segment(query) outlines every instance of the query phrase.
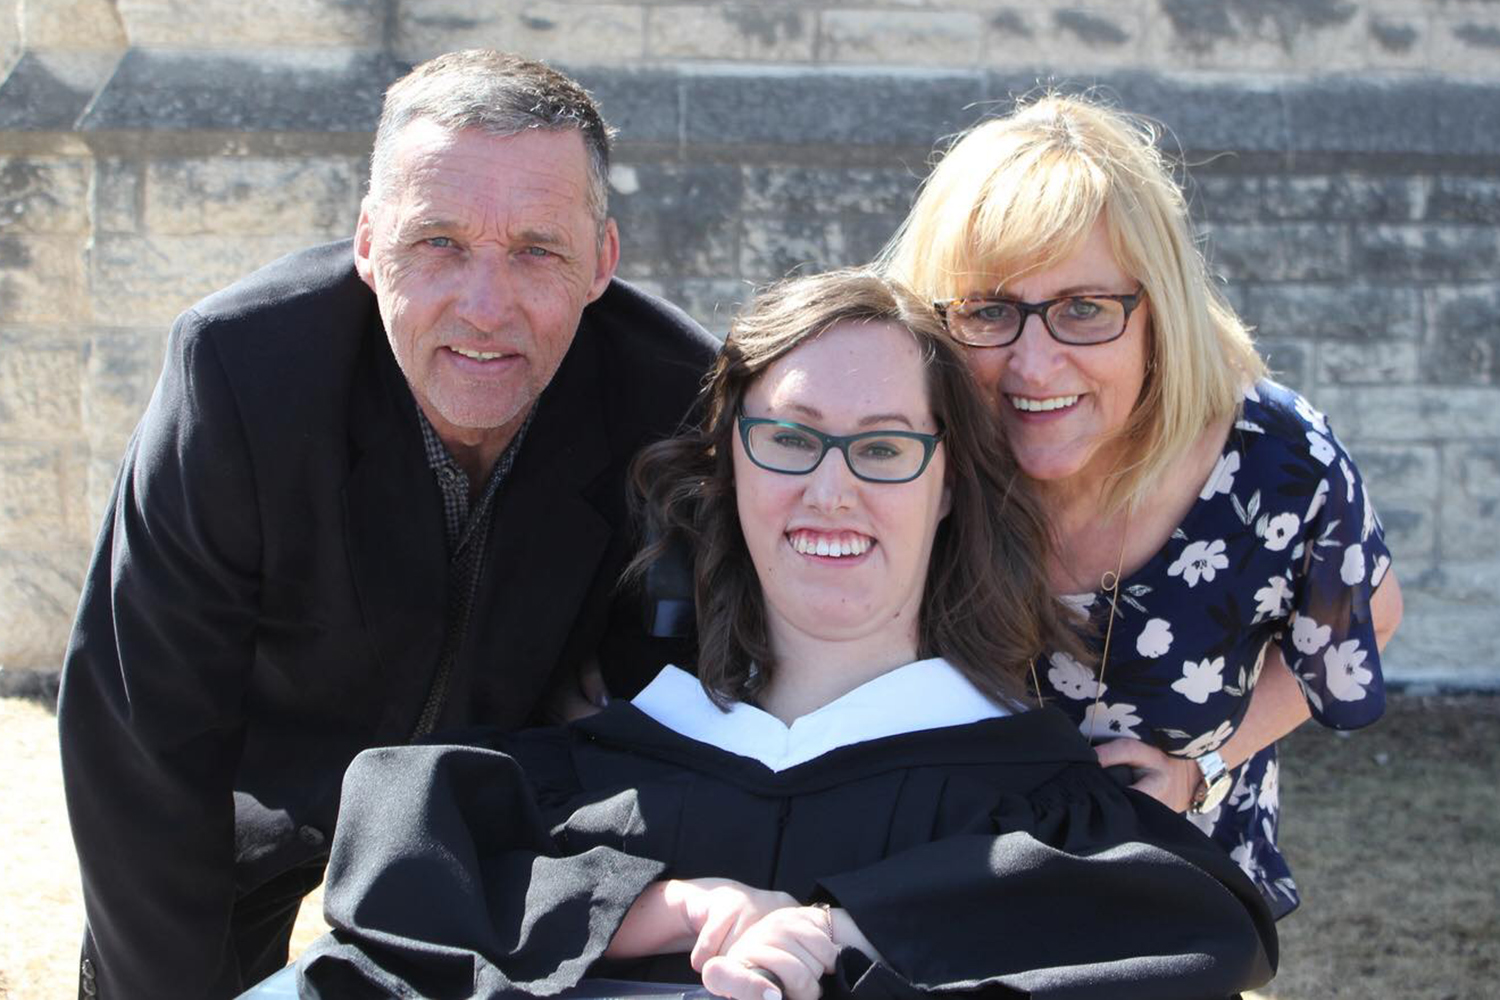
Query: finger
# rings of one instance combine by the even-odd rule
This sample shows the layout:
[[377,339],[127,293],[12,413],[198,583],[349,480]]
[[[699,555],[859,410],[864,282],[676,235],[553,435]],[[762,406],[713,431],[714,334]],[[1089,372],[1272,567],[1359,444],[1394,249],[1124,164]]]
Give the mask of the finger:
[[779,984],[757,973],[743,963],[721,956],[714,956],[705,964],[701,974],[703,986],[715,995],[740,1000],[782,1000],[783,995]]
[[768,983],[771,989],[782,995],[785,995],[785,988],[779,976],[768,969],[757,966],[748,966],[747,969],[750,973],[763,979]]
[[1154,749],[1137,740],[1119,739],[1100,744],[1095,747],[1096,755],[1103,766],[1126,764],[1134,766],[1150,766],[1157,763]]
[[728,937],[739,917],[735,909],[727,907],[720,907],[709,911],[708,915],[690,953],[690,964],[695,971],[702,971],[705,962],[712,957],[723,954],[729,944]]
[[1151,772],[1130,787],[1146,794],[1164,804],[1171,805],[1167,802],[1168,782],[1157,772]]
[[793,943],[779,940],[774,944],[754,941],[747,946],[733,947],[724,959],[755,969],[769,970],[778,977],[782,994],[790,1000],[810,1000],[819,994],[818,982],[824,972],[823,963],[810,955],[806,949]]

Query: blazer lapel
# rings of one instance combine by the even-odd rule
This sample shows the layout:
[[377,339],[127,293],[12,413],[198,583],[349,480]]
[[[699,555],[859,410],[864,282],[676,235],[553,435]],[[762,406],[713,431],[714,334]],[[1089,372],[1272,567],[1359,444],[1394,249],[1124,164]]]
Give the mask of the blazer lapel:
[[387,689],[380,731],[383,737],[405,739],[424,703],[442,645],[447,597],[447,554],[439,492],[424,457],[415,422],[415,402],[390,352],[377,318],[366,357],[367,374],[350,410],[351,471],[344,490],[346,544],[353,580]]
[[[559,663],[580,619],[603,625],[604,614],[589,612],[589,597],[616,531],[592,495],[611,463],[597,359],[582,331],[540,403],[515,465],[497,497],[481,584],[463,658],[471,667],[477,721],[510,727],[521,724],[536,706],[555,667],[573,665]],[[603,482],[620,488],[612,476]]]

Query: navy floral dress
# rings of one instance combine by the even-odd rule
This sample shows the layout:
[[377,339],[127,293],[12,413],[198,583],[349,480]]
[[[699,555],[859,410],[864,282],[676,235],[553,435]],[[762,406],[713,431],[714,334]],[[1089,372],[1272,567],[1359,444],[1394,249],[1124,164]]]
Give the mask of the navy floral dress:
[[[1390,555],[1364,483],[1322,415],[1288,388],[1265,380],[1247,391],[1243,409],[1199,498],[1162,549],[1121,583],[1109,657],[1101,685],[1094,672],[1063,653],[1053,653],[1037,666],[1044,699],[1072,715],[1096,742],[1119,738],[1142,739],[1173,755],[1192,758],[1220,747],[1231,737],[1246,712],[1268,644],[1275,643],[1300,684],[1316,721],[1339,730],[1361,727],[1376,720],[1384,709],[1384,694],[1369,597],[1390,567]],[[1272,744],[1237,768],[1233,790],[1214,811],[1190,817],[1226,850],[1260,888],[1279,918],[1299,905],[1298,891],[1276,842],[1279,817],[1277,750]],[[1103,644],[1111,595],[1103,591],[1064,599],[1094,623],[1096,646]]]

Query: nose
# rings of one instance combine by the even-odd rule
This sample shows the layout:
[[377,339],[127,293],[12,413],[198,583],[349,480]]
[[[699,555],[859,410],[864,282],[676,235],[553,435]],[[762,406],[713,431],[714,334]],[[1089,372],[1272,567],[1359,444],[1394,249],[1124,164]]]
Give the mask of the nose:
[[1034,313],[1026,317],[1018,338],[1007,348],[1006,367],[1014,374],[1028,381],[1042,382],[1054,372],[1063,359],[1062,345],[1057,342],[1046,328],[1041,315]]
[[804,501],[808,506],[821,511],[831,511],[845,509],[853,506],[859,481],[850,470],[841,451],[831,447],[824,455],[818,466],[805,476]]
[[477,254],[464,271],[455,310],[459,319],[481,332],[496,332],[504,326],[511,311],[515,306],[515,290],[512,278],[508,275],[504,262],[493,260],[482,254]]

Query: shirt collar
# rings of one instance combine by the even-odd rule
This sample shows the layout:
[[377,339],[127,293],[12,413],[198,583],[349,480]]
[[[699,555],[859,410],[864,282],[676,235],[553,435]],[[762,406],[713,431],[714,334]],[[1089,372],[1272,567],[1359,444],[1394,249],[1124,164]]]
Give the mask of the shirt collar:
[[788,726],[765,711],[743,702],[732,703],[727,712],[716,707],[695,677],[675,666],[666,666],[631,704],[659,723],[685,737],[758,762],[778,772],[845,746],[885,737],[966,724],[1011,714],[991,701],[946,660],[935,658],[909,663],[869,681]]

